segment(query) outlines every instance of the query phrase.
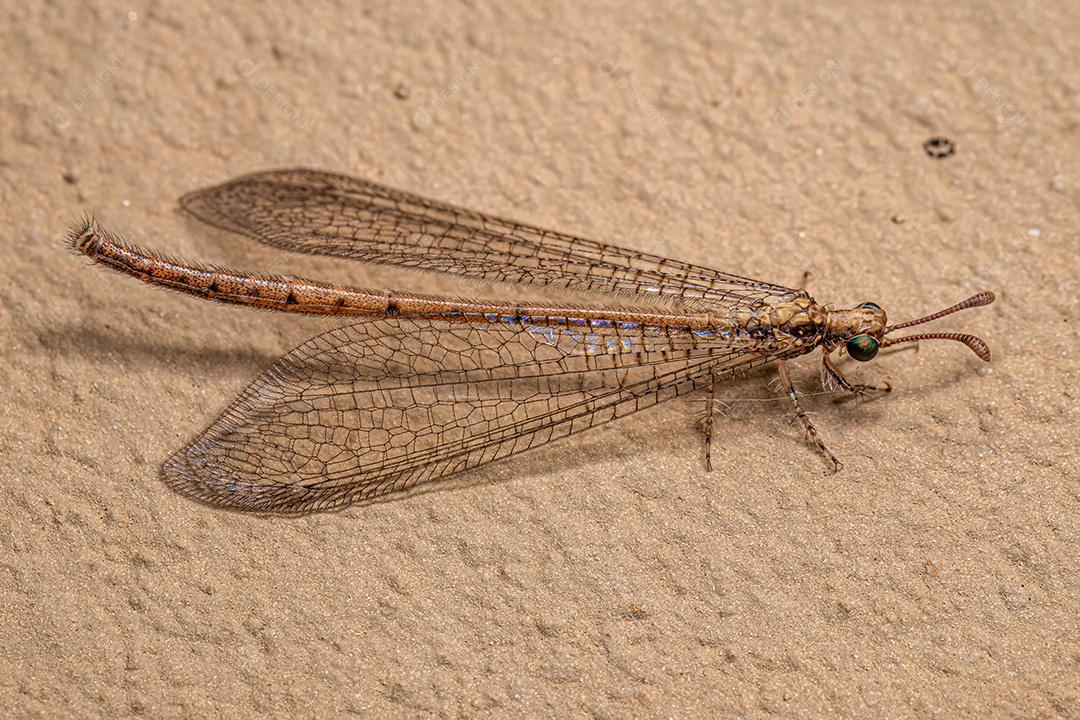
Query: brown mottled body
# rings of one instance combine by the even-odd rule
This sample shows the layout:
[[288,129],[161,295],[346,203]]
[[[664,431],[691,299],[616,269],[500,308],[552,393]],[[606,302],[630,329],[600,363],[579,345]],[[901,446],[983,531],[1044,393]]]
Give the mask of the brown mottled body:
[[484,316],[528,317],[533,324],[564,324],[567,318],[588,320],[601,319],[619,322],[632,322],[690,330],[708,327],[711,321],[708,315],[657,313],[588,307],[580,305],[567,306],[505,303],[409,293],[372,290],[279,275],[240,272],[214,267],[177,261],[127,244],[90,220],[73,240],[73,248],[102,265],[150,284],[213,301],[287,313],[344,317],[382,317],[395,316],[456,322],[485,322]]

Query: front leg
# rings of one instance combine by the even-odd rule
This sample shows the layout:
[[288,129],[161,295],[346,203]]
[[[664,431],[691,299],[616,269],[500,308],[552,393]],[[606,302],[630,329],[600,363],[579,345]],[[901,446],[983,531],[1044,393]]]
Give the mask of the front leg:
[[824,378],[831,379],[841,388],[855,395],[870,391],[877,391],[890,392],[892,389],[891,383],[886,382],[884,387],[865,384],[851,384],[842,374],[832,361],[828,351],[822,351],[822,373]]
[[785,360],[779,360],[778,372],[782,387],[786,392],[797,416],[804,425],[808,435],[819,450],[833,462],[835,472],[842,468],[842,463],[828,450],[819,436],[809,417],[800,407],[797,395]]

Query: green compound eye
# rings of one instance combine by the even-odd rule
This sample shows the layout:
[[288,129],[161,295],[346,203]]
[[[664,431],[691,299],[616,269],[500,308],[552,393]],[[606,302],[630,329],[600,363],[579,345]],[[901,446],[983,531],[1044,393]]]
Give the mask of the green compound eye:
[[865,302],[860,305],[860,308],[864,309],[868,309],[881,310],[880,306],[875,303],[871,302]]
[[846,348],[850,356],[857,361],[864,362],[871,360],[877,355],[879,347],[878,342],[875,338],[868,335],[860,335],[846,342]]

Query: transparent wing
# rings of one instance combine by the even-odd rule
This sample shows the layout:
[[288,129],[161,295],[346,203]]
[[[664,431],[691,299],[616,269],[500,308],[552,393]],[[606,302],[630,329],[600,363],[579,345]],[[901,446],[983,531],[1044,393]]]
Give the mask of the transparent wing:
[[757,365],[776,359],[693,332],[648,331],[599,326],[584,333],[580,330],[520,327],[390,319],[354,324],[321,334],[287,354],[254,381],[205,433],[165,463],[164,477],[178,491],[218,506],[259,511],[301,513],[334,508],[408,489],[415,485],[486,463],[638,410],[703,386],[709,375]]
[[527,283],[577,290],[664,298],[674,304],[690,304],[702,300],[725,306],[798,292],[792,289],[502,219],[386,187],[358,178],[314,170],[287,169],[256,173],[186,195],[181,200],[182,207],[201,220],[279,248],[458,275],[485,281]]

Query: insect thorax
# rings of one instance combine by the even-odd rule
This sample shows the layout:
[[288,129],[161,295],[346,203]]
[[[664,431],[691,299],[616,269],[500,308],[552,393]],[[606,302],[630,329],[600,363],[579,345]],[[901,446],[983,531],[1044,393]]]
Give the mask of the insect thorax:
[[795,345],[809,348],[816,347],[824,337],[829,325],[829,312],[810,297],[803,295],[769,296],[756,304],[735,309],[731,315],[732,324],[738,329],[739,334],[755,340],[773,341],[779,345]]

